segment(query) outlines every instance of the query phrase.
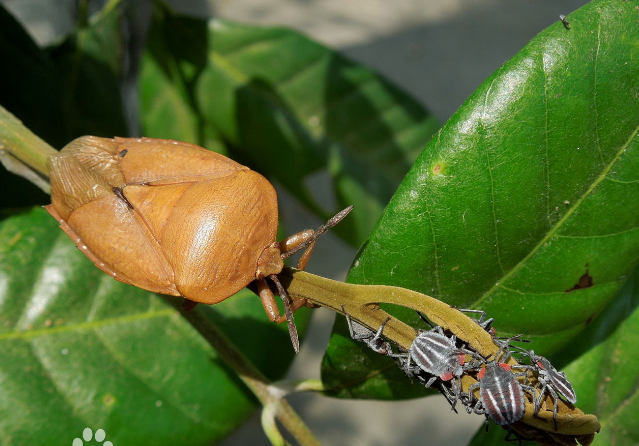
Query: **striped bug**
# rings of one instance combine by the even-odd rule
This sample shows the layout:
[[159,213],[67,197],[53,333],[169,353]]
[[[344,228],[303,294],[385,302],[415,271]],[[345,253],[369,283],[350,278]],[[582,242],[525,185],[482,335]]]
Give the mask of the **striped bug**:
[[560,372],[554,368],[548,359],[542,356],[536,355],[533,350],[526,350],[519,347],[514,347],[523,352],[524,356],[530,357],[532,369],[538,373],[538,381],[541,386],[537,398],[533,400],[535,409],[534,413],[538,414],[540,410],[544,395],[547,393],[551,395],[554,403],[553,412],[553,418],[555,425],[555,430],[557,430],[558,399],[560,394],[570,403],[575,404],[577,400],[575,392],[571,384],[566,377],[564,372]]
[[474,390],[479,388],[479,398],[472,410],[476,413],[485,415],[499,425],[508,425],[519,421],[524,415],[526,402],[524,390],[534,395],[534,388],[519,382],[516,377],[528,375],[526,372],[513,372],[518,368],[528,369],[531,367],[522,365],[512,366],[502,361],[510,355],[509,342],[519,338],[519,335],[510,338],[503,342],[494,359],[486,361],[479,368],[477,376],[478,382],[471,385],[468,390],[468,404],[469,412]]
[[[393,352],[390,342],[383,341],[382,334],[385,326],[390,318],[383,322],[377,332],[351,319],[342,305],[342,309],[347,321],[351,338],[364,343],[372,350],[379,354],[394,357],[401,368],[410,379],[415,378],[426,387],[430,387],[438,377],[432,373],[433,370],[437,372],[446,367],[424,369],[418,365],[413,368],[410,364],[410,353],[397,354]],[[441,388],[443,394],[449,402],[455,412],[455,403],[459,396],[459,385],[453,386],[452,390],[442,385]],[[448,348],[455,348],[455,341],[444,336],[441,327],[437,327],[442,333],[435,333],[439,341],[446,343]],[[461,358],[456,353],[452,359],[452,367],[457,367],[458,362],[464,363],[465,358],[463,353],[459,353]],[[445,378],[440,378],[444,381],[450,381],[455,375],[444,370],[439,374]],[[461,375],[461,370],[454,369],[457,377]]]
[[364,343],[375,352],[387,356],[393,354],[391,344],[388,342],[383,340],[381,336],[385,325],[391,319],[389,318],[384,321],[376,333],[367,327],[351,319],[344,309],[342,304],[342,311],[346,318],[348,325],[351,338]]
[[[456,335],[447,336],[441,326],[436,326],[428,331],[420,331],[412,343],[408,353],[391,355],[398,358],[398,364],[410,378],[414,377],[426,387],[431,387],[439,378],[442,391],[450,403],[453,410],[455,409],[456,400],[461,398],[461,377],[465,370],[466,358],[467,354],[473,357],[483,359],[479,354],[464,347],[458,347]],[[429,321],[420,314],[421,318],[430,325]],[[446,387],[444,383],[451,383],[451,388]]]

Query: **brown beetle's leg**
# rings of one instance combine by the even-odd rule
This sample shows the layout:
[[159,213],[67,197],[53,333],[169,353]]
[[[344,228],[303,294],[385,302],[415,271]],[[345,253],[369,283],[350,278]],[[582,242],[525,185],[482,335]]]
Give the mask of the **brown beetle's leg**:
[[[261,300],[266,313],[268,315],[270,322],[282,323],[287,321],[286,315],[280,315],[279,310],[274,295],[265,279],[255,281],[258,289],[258,294]],[[294,299],[290,305],[290,308],[293,313],[305,305],[306,303],[305,299]]]
[[273,293],[265,279],[257,280],[256,283],[259,295],[267,315],[272,322],[283,323],[281,322],[288,321],[289,332],[295,352],[299,353],[299,339],[296,327],[294,323],[293,312],[302,307],[306,301],[294,301],[291,307],[288,295],[275,275],[268,276],[273,280],[283,301],[285,309],[285,315],[280,315],[278,307]]
[[315,231],[311,229],[308,229],[289,236],[279,243],[280,247],[280,251],[282,254],[282,258],[286,258],[302,249],[305,249],[297,265],[297,269],[304,270],[313,251],[316,241],[316,237],[314,237]]
[[188,298],[184,298],[184,300],[181,306],[184,312],[188,312],[192,310],[198,303],[190,300]]
[[261,279],[256,281],[256,285],[258,290],[258,294],[263,305],[265,311],[269,318],[271,322],[275,322],[279,323],[284,322],[279,320],[283,316],[280,316],[278,307],[276,303],[274,295],[265,279]]

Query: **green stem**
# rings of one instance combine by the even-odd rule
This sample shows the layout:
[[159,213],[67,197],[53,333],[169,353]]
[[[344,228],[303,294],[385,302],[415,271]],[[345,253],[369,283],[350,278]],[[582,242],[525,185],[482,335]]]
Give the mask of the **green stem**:
[[[371,329],[374,334],[384,324],[383,336],[408,351],[416,336],[414,329],[390,315],[380,308],[379,304],[390,304],[406,307],[423,313],[430,321],[450,332],[466,345],[474,349],[485,358],[494,358],[502,345],[474,320],[470,318],[459,310],[445,303],[426,295],[403,288],[379,285],[355,285],[335,281],[286,267],[278,276],[290,297],[294,299],[304,299],[309,303],[326,307],[343,314]],[[556,430],[552,410],[537,411],[531,397],[527,398],[525,415],[520,422],[514,424],[510,427],[524,436],[535,439],[545,439],[549,430],[555,435],[564,436],[567,443],[575,444],[572,436],[585,435],[592,439],[594,432],[598,432],[601,426],[596,416],[584,413],[560,399],[558,400],[559,412]],[[468,392],[471,385],[477,382],[475,375],[465,372],[461,379],[462,392]],[[533,385],[538,385],[537,378],[529,369],[525,378],[519,378]],[[514,357],[510,356],[503,361],[513,365],[520,365]]]
[[184,312],[176,299],[167,298],[175,308],[179,310],[185,318],[216,351],[225,362],[233,369],[266,409],[275,411],[275,416],[299,444],[303,446],[320,446],[319,442],[290,405],[275,392],[271,391],[270,382],[244,355],[221,330],[202,313],[200,305],[191,311]]
[[25,127],[20,120],[0,105],[0,149],[29,168],[43,178],[48,178],[47,159],[49,155],[57,153],[56,150]]
[[352,319],[376,331],[385,322],[384,336],[407,351],[416,337],[416,330],[378,307],[380,303],[407,307],[425,314],[433,323],[451,331],[460,339],[465,341],[483,355],[495,354],[498,349],[490,335],[474,321],[450,305],[426,295],[404,288],[379,285],[359,285],[343,283],[286,267],[278,276],[289,295],[294,299],[305,299],[311,303],[329,308],[339,313],[346,314]]

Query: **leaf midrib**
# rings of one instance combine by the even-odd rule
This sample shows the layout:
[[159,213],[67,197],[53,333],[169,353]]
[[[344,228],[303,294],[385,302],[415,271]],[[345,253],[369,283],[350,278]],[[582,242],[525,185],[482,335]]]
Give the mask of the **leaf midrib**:
[[481,303],[501,287],[511,277],[524,266],[529,259],[543,246],[552,238],[561,227],[590,195],[593,191],[606,177],[614,165],[629,146],[639,131],[639,125],[637,125],[627,140],[600,174],[585,192],[556,224],[551,228],[543,239],[518,263],[506,274],[498,281],[472,305],[473,309],[479,307]]
[[137,321],[163,317],[168,317],[175,314],[175,310],[169,308],[164,309],[164,310],[133,314],[114,318],[103,319],[98,321],[90,321],[67,325],[49,328],[31,330],[15,331],[0,334],[0,341],[18,339],[28,339],[36,337],[52,335],[79,330],[87,330],[110,325],[135,322]]

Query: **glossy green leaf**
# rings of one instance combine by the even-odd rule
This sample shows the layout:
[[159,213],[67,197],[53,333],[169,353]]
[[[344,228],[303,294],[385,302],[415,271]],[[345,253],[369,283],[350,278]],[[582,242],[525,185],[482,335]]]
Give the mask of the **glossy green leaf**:
[[[348,279],[353,282],[396,285],[423,292],[462,308],[478,308],[488,312],[499,334],[523,333],[533,339],[534,350],[547,355],[572,339],[608,304],[622,286],[639,255],[639,144],[636,136],[639,126],[639,30],[634,3],[602,0],[592,2],[569,16],[570,29],[558,22],[550,26],[482,84],[425,149],[398,190],[353,265]],[[372,369],[366,376],[351,374],[349,364],[336,364],[334,346],[330,345],[323,365],[328,387],[360,382],[376,374]],[[388,364],[388,358],[377,358],[379,370]],[[328,371],[337,365],[347,372]],[[417,322],[414,314],[402,313]]]
[[63,104],[66,114],[67,141],[83,135],[90,135],[110,137],[127,135],[123,104],[120,93],[120,79],[122,75],[123,40],[120,26],[121,21],[120,0],[111,0],[100,12],[91,17],[86,27],[78,28],[67,37],[61,44],[49,49],[49,54],[56,67],[60,81],[59,88],[63,97]]
[[158,7],[153,10],[153,17],[147,37],[147,43],[140,66],[139,90],[140,100],[142,133],[146,136],[184,141],[199,145],[223,154],[229,155],[215,127],[205,125],[192,96],[193,80],[206,64],[207,50],[207,35],[206,22],[200,19],[184,17],[173,21],[167,26],[164,20],[165,9]]
[[[113,280],[95,267],[57,226],[57,222],[42,209],[34,209],[3,220],[0,224],[0,343],[3,354],[0,369],[0,443],[7,445],[41,444],[67,446],[87,427],[105,429],[108,439],[116,445],[208,445],[232,431],[252,413],[255,403],[252,395],[202,338],[162,297]],[[258,298],[245,291],[213,307],[206,307],[208,314],[271,380],[282,376],[293,355],[286,326],[269,323]],[[305,321],[302,315],[295,320]]]
[[639,410],[639,357],[635,354],[636,346],[639,342],[639,272],[635,272],[615,301],[613,301],[600,317],[556,356],[566,358],[576,358],[564,369],[578,392],[579,404],[583,411],[597,415],[602,423],[601,431],[597,436],[597,444],[633,445],[639,443],[639,427],[636,422],[636,415]]
[[[334,229],[355,246],[362,241],[419,152],[437,128],[436,123],[415,101],[368,69],[350,62],[333,51],[290,30],[248,26],[217,20],[207,22],[175,15],[157,3],[147,52],[143,60],[141,90],[144,111],[157,114],[158,122],[145,124],[145,128],[159,130],[175,126],[187,137],[202,140],[201,133],[214,128],[231,147],[231,156],[278,181],[307,206],[326,218],[347,205],[356,204],[355,212]],[[332,182],[331,189],[337,205],[321,206],[307,186],[308,177],[327,168]]]

